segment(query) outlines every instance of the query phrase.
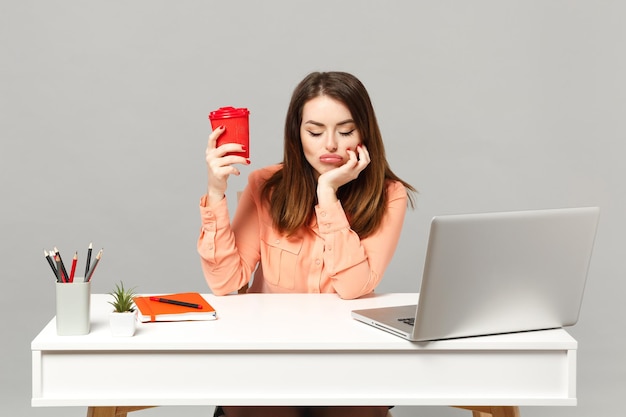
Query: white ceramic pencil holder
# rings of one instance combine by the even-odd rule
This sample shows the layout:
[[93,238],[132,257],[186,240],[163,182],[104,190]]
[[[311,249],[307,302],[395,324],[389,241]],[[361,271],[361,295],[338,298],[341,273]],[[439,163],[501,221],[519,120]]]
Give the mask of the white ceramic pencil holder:
[[83,278],[77,278],[74,282],[68,283],[56,283],[56,324],[57,334],[61,336],[80,335],[85,335],[89,333],[90,329],[90,297],[91,295],[90,282],[83,282]]

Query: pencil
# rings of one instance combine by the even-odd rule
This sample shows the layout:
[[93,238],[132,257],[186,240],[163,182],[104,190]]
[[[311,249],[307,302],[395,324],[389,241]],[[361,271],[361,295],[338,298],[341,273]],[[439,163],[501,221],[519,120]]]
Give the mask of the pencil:
[[55,259],[57,266],[58,282],[66,282],[64,277],[63,277],[61,261],[60,257],[57,252],[57,254],[55,254]]
[[78,256],[77,252],[76,251],[73,257],[71,268],[69,280],[69,282],[73,282],[76,269]]
[[171,299],[164,298],[155,296],[151,296],[149,300],[165,303],[181,306],[193,308],[198,309],[203,309],[202,305]]
[[90,242],[88,249],[86,261],[85,274],[85,276],[86,278],[89,272],[91,259],[93,245]]
[[99,262],[102,255],[103,249],[101,249],[96,256],[95,260],[88,273],[85,277],[84,280],[84,282],[89,282],[95,270],[97,265]]
[[56,247],[54,247],[54,251],[55,253],[59,258],[60,262],[60,266],[63,277],[62,277],[64,282],[69,282],[69,276],[65,267],[60,253]]
[[56,282],[60,282],[59,280],[58,273],[53,260],[49,253],[44,249],[44,254],[55,276],[55,279],[58,281]]

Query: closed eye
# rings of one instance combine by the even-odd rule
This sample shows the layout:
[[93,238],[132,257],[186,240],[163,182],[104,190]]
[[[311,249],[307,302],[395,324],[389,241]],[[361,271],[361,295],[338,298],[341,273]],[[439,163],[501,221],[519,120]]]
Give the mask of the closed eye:
[[356,129],[353,129],[347,132],[339,132],[340,135],[346,137],[348,137],[352,135]]

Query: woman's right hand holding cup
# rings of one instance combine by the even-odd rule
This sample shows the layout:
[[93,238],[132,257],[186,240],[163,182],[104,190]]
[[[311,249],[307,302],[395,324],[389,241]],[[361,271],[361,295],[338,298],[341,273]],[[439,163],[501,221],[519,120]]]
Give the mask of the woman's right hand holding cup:
[[217,148],[217,140],[225,131],[225,126],[219,126],[209,135],[207,148],[205,153],[208,173],[208,178],[207,201],[208,205],[218,202],[223,199],[227,188],[227,180],[230,175],[240,175],[240,172],[233,164],[250,164],[249,160],[242,156],[226,154],[230,152],[240,152],[245,151],[245,146],[237,143],[224,143]]

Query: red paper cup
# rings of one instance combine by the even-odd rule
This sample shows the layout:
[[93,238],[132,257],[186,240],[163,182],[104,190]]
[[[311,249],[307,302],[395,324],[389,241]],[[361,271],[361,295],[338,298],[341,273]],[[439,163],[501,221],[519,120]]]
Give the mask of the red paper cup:
[[225,155],[234,155],[243,156],[249,159],[249,110],[245,108],[223,107],[211,112],[208,117],[214,130],[224,124],[225,130],[217,140],[217,147],[225,143],[237,143],[245,146],[245,151],[241,152],[230,152]]

